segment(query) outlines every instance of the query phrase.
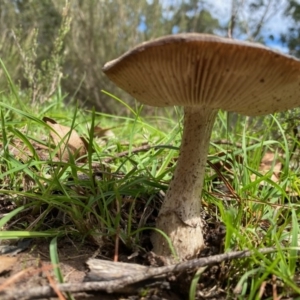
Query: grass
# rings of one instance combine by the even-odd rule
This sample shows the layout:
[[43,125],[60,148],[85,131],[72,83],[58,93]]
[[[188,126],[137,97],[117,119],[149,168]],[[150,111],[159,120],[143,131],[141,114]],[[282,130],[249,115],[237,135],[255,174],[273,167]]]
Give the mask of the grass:
[[[128,108],[128,116],[118,116],[83,110],[75,106],[65,106],[59,91],[46,103],[33,107],[8,77],[11,89],[0,94],[1,129],[0,188],[1,199],[0,239],[49,238],[51,257],[54,262],[58,262],[56,246],[58,239],[66,235],[82,243],[87,240],[97,245],[102,245],[104,241],[113,246],[117,240],[130,251],[137,249],[146,252],[151,250],[146,238],[154,225],[156,215],[176,164],[182,131],[180,110],[165,116],[143,117],[143,106],[130,107],[118,100]],[[216,283],[230,295],[240,299],[271,299],[275,292],[285,297],[300,295],[300,289],[296,280],[299,276],[298,256],[299,224],[299,167],[290,159],[297,160],[294,148],[299,145],[296,137],[282,125],[282,115],[251,119],[220,112],[213,131],[202,202],[209,224],[216,223],[224,224],[226,228],[223,251],[277,247],[277,252],[266,255],[257,254],[250,258],[234,261],[221,267]],[[56,155],[60,148],[51,141],[48,133],[54,130],[41,119],[46,116],[77,131],[87,142],[87,152],[81,161],[70,153],[68,161],[59,160]],[[190,285],[190,299],[196,299],[197,286],[206,270],[201,269],[196,274]],[[267,152],[273,152],[275,157],[267,172],[263,174],[258,170]],[[96,126],[113,129],[114,136],[107,138],[96,136]],[[277,158],[283,164],[277,181],[271,179]],[[11,203],[12,210],[6,211],[4,201]],[[61,272],[56,268],[57,279],[62,282]],[[273,292],[268,291],[273,287]]]

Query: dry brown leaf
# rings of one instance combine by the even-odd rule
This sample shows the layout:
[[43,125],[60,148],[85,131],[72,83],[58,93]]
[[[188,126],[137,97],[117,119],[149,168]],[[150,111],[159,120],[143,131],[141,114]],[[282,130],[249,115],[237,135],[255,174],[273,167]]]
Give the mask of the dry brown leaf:
[[[89,147],[89,141],[84,137],[82,136],[80,137],[82,142],[83,142],[85,149],[88,149]],[[94,152],[94,148],[92,148],[92,152]]]
[[100,138],[104,138],[102,137],[107,138],[113,137],[115,136],[111,129],[113,128],[103,128],[98,125],[94,127],[94,136]]
[[76,158],[80,157],[86,154],[86,148],[84,142],[75,130],[70,128],[70,127],[59,124],[55,121],[47,117],[42,119],[54,130],[50,132],[50,135],[55,145],[55,146],[59,146],[58,156],[61,160],[65,161],[69,161],[70,155]]
[[[264,155],[260,165],[259,170],[262,174],[266,174],[268,172],[272,169],[274,175],[278,176],[282,168],[282,164],[278,158],[279,155],[272,152],[266,152],[265,155]],[[275,164],[274,162],[275,160]]]
[[17,261],[17,258],[15,257],[0,256],[0,274],[6,271],[9,271]]
[[[280,172],[282,168],[282,164],[278,157],[280,157],[280,154],[276,154],[270,151],[267,151],[263,157],[261,161],[261,163],[259,167],[259,171],[263,176],[272,170],[272,175],[270,179],[274,182],[277,183],[279,182]],[[254,181],[256,179],[256,175],[254,173],[250,178]]]

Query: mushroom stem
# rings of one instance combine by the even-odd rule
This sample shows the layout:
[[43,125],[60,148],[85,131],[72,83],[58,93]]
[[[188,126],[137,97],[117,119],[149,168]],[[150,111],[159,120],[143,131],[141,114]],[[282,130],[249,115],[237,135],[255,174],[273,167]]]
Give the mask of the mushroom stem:
[[[185,107],[183,134],[182,142],[179,156],[174,176],[171,182],[156,222],[156,227],[166,233],[170,238],[177,255],[180,260],[197,255],[204,246],[202,227],[202,222],[200,214],[201,200],[200,200],[203,184],[210,138],[213,126],[217,113],[217,109],[212,109],[200,107]],[[167,242],[163,236],[159,233],[155,232],[152,237],[154,252],[158,255],[167,256],[171,257],[171,252]]]

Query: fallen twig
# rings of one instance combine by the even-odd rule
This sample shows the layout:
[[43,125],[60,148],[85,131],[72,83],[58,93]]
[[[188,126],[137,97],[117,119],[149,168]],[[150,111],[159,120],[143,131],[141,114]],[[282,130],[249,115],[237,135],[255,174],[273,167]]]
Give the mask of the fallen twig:
[[57,284],[53,278],[48,271],[47,273],[46,271],[46,275],[49,282],[49,284],[52,288],[59,299],[60,300],[66,300],[64,296],[60,290],[58,289]]
[[[165,277],[171,273],[176,273],[198,268],[218,263],[229,260],[244,258],[258,253],[263,254],[274,252],[277,250],[273,248],[264,248],[253,251],[246,250],[242,251],[235,251],[223,254],[191,260],[173,265],[154,268],[133,264],[113,262],[95,259],[89,259],[88,264],[93,272],[97,274],[97,269],[103,276],[103,270],[109,273],[112,271],[112,267],[120,266],[119,272],[120,276],[115,279],[105,278],[107,280],[99,281],[59,284],[57,284],[57,288],[61,291],[77,292],[92,291],[105,291],[109,293],[119,291],[126,286],[155,277]],[[1,296],[1,299],[9,300],[22,298],[23,299],[36,299],[44,297],[49,297],[55,295],[54,290],[49,286],[45,286],[24,290],[12,290]]]
[[6,291],[9,286],[17,282],[18,280],[26,278],[28,276],[33,276],[33,275],[43,271],[47,271],[53,269],[53,266],[51,265],[47,265],[49,266],[43,266],[38,268],[30,267],[20,271],[6,280],[5,282],[0,285],[0,295],[2,291]]
[[155,146],[149,145],[142,145],[142,146],[134,148],[135,149],[127,150],[116,154],[112,157],[106,158],[101,162],[108,163],[116,159],[124,157],[129,155],[130,154],[135,154],[141,152],[149,151],[151,149],[156,149],[154,150],[163,149],[168,149],[177,150],[180,148],[169,145],[153,145]]

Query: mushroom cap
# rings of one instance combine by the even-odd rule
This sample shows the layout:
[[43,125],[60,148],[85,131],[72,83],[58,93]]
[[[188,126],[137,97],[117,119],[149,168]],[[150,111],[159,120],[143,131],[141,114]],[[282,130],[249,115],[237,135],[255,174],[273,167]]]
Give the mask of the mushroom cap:
[[166,36],[147,42],[142,43],[118,58],[105,64],[103,71],[115,84],[144,104],[161,107],[168,106],[201,106],[213,109],[221,109],[251,116],[262,115],[294,108],[300,105],[300,61],[292,57],[270,49],[260,44],[234,40],[217,36],[197,33],[187,33]]

